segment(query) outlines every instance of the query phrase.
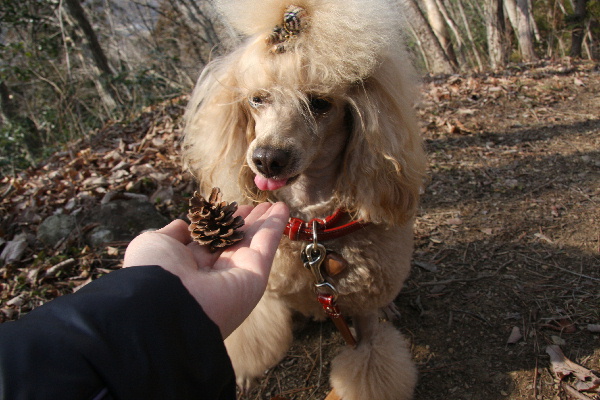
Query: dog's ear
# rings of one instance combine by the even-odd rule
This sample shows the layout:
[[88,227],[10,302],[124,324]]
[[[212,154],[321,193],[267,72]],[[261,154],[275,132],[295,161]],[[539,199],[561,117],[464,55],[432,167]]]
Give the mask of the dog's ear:
[[245,162],[246,148],[254,136],[254,125],[251,121],[251,117],[245,105],[246,98],[241,92],[234,72],[234,63],[226,58],[212,61],[203,71],[191,96],[184,118],[183,156],[184,164],[200,183],[202,192],[209,193],[211,188],[218,185],[226,197],[239,201],[249,188],[254,188],[251,172]]
[[425,158],[419,127],[416,121],[414,107],[416,87],[411,69],[406,67],[406,59],[398,57],[385,59],[373,75],[353,88],[347,101],[352,115],[351,126],[351,135],[345,154],[343,175],[337,190],[342,202],[360,218],[371,222],[391,224],[402,224],[414,216],[418,203],[419,195],[424,183],[425,167]]

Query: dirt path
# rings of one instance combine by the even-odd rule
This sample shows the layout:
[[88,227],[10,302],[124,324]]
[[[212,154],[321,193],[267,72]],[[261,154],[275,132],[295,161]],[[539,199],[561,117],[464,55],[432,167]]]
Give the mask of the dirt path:
[[[448,134],[435,127],[427,131],[427,145],[431,159],[431,182],[424,197],[421,215],[417,223],[418,242],[416,260],[437,267],[436,273],[417,267],[405,293],[398,298],[406,318],[401,324],[413,338],[414,350],[422,373],[417,399],[552,399],[558,394],[545,349],[550,343],[560,344],[567,357],[592,369],[600,369],[600,336],[587,331],[587,325],[600,323],[600,76],[597,70],[572,70],[567,67],[554,66],[476,82],[481,97],[474,101],[469,99],[469,79],[457,83],[458,95],[440,102],[443,118],[460,120],[465,131]],[[519,328],[524,338],[513,344],[506,344],[513,327]]]
[[[600,324],[600,68],[592,64],[544,63],[528,68],[513,68],[496,75],[464,76],[425,81],[420,112],[430,163],[429,180],[416,224],[416,248],[413,272],[397,302],[402,314],[397,325],[411,341],[413,353],[420,372],[416,400],[567,399],[552,375],[546,345],[559,343],[567,358],[590,369],[600,369],[600,334],[587,331],[588,324]],[[82,143],[52,157],[45,165],[1,180],[1,239],[8,241],[24,234],[29,244],[16,262],[0,267],[0,322],[13,319],[41,304],[119,266],[127,243],[111,243],[104,249],[91,249],[82,242],[82,235],[72,235],[53,249],[42,249],[33,244],[38,224],[54,212],[84,212],[108,193],[126,190],[148,195],[170,219],[186,214],[186,198],[194,188],[190,178],[180,172],[178,148],[181,116],[186,99],[152,108],[131,123],[110,124],[97,135],[98,142]],[[329,390],[328,377],[330,361],[343,341],[330,323],[298,322],[294,344],[285,359],[241,399],[267,399],[278,394],[293,399],[323,399]],[[523,336],[512,345],[506,342],[516,326]]]

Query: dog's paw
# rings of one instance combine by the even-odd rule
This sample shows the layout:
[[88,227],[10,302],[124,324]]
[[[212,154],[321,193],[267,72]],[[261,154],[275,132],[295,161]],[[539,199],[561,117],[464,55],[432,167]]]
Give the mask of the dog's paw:
[[332,386],[336,393],[344,400],[363,400],[367,399],[388,400],[408,400],[412,399],[417,380],[417,370],[411,359],[411,354],[407,342],[400,333],[390,323],[377,323],[370,337],[364,339],[355,349],[347,347],[340,352],[332,362],[330,380]]

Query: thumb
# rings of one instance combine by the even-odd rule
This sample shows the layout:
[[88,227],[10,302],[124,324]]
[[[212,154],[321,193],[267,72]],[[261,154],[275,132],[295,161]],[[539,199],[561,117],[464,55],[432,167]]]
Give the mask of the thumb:
[[164,234],[173,238],[185,245],[189,244],[192,240],[188,227],[188,224],[184,221],[180,219],[176,219],[166,226],[154,232]]

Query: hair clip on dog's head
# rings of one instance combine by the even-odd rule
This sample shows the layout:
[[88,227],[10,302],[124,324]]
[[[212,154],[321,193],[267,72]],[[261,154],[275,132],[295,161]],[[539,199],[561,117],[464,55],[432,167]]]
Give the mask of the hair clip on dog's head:
[[308,25],[306,9],[294,5],[290,5],[285,11],[283,17],[283,24],[275,26],[272,33],[266,39],[268,45],[271,45],[270,52],[275,54],[280,53],[284,53],[288,47],[298,36]]

